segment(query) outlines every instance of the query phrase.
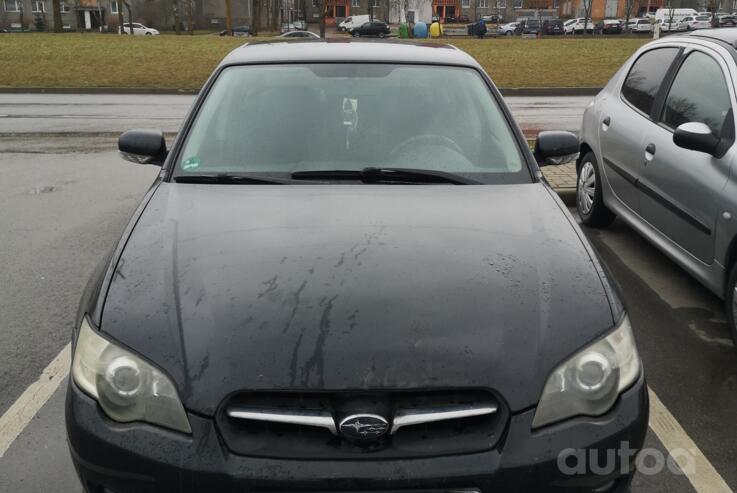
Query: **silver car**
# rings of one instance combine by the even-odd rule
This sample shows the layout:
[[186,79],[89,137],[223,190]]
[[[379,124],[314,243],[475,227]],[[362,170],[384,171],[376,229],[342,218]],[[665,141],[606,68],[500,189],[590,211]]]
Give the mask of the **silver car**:
[[607,226],[617,215],[654,244],[717,295],[725,300],[730,328],[737,343],[737,147],[735,143],[735,88],[737,84],[737,30],[733,29],[698,30],[690,35],[668,37],[645,45],[626,62],[586,109],[581,132],[581,152],[577,165],[577,207],[583,223],[592,226]]

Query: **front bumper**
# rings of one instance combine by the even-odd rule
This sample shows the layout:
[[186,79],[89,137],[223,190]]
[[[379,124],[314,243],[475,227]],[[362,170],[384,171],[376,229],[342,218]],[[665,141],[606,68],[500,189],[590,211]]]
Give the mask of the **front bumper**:
[[[213,420],[189,413],[193,436],[187,436],[144,424],[116,424],[103,415],[95,401],[82,392],[70,380],[66,405],[66,419],[70,450],[80,478],[90,491],[105,491],[103,487],[118,493],[175,491],[180,492],[209,491],[216,492],[282,492],[422,490],[451,490],[474,489],[484,493],[542,491],[549,492],[621,492],[627,490],[634,468],[634,453],[642,447],[647,429],[648,415],[648,396],[642,375],[639,381],[622,395],[612,412],[597,418],[578,418],[534,432],[530,429],[535,409],[530,409],[511,416],[505,435],[496,449],[481,453],[418,459],[371,461],[282,460],[237,456],[228,451],[219,436]],[[632,452],[624,466],[618,461],[622,454],[613,453],[616,459],[611,472],[602,470],[604,459],[597,460],[598,474],[592,473],[586,464],[586,472],[571,472],[575,464],[568,463],[563,473],[558,460],[561,451],[573,449],[585,451],[575,456],[588,457],[593,449],[601,459],[622,448],[623,443]]]

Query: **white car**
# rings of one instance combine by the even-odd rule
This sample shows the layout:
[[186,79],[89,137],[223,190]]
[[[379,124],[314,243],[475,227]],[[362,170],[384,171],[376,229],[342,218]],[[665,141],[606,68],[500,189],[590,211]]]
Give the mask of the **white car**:
[[687,30],[707,29],[712,27],[711,24],[711,16],[703,16],[699,15],[701,16],[683,18],[683,20],[687,25]]
[[585,18],[574,18],[576,19],[571,19],[564,24],[565,34],[581,34],[585,32],[593,32],[594,28],[594,24],[590,19],[586,20]]
[[661,32],[680,32],[688,30],[688,23],[683,21],[686,19],[671,19],[673,20],[667,19],[658,19],[655,25],[659,25]]
[[630,31],[634,33],[652,33],[653,29],[653,25],[649,19],[637,19],[630,28]]
[[521,23],[518,22],[512,22],[502,25],[497,28],[497,34],[502,35],[511,36],[517,34],[518,29]]
[[[160,33],[157,29],[149,28],[139,23],[125,23],[123,28],[122,34],[130,34],[130,29],[132,25],[134,35],[159,35]],[[120,27],[118,32],[121,33]]]
[[[363,15],[358,15],[350,16],[346,17],[343,21],[339,23],[337,27],[338,31],[345,32],[349,32],[353,29],[361,26],[367,22],[372,21],[371,16],[367,14]],[[378,22],[378,19],[373,19],[373,21]]]

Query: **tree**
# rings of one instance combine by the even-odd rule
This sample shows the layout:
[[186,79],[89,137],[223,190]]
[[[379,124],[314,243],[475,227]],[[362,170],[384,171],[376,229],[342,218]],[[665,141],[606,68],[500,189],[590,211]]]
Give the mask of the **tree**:
[[180,23],[180,9],[179,0],[175,0],[173,4],[173,8],[175,27],[175,31],[176,35],[180,35],[181,26]]
[[326,19],[328,11],[329,5],[329,0],[320,0],[320,37],[325,39],[326,27]]
[[119,34],[122,35],[124,34],[124,20],[123,7],[122,3],[118,0],[118,16]]
[[719,24],[717,16],[717,13],[720,9],[722,4],[721,0],[708,0],[706,4],[708,9],[711,14],[712,20],[711,18],[711,23],[712,27],[718,27]]
[[634,0],[625,0],[624,5],[625,24],[624,29],[626,33],[626,31],[629,25],[629,23],[631,16],[632,11],[634,4]]
[[129,21],[129,34],[132,35],[134,34],[133,27],[133,22],[132,9],[129,2],[125,1],[124,4],[128,12]]
[[675,12],[675,10],[672,6],[668,6],[668,31],[671,32],[672,30],[672,25]]
[[593,3],[593,0],[581,0],[584,11],[584,27],[583,34],[585,35],[588,30],[588,26],[590,21],[590,17]]
[[54,32],[61,33],[63,30],[61,11],[61,0],[52,0],[53,23],[54,27]]
[[226,29],[229,36],[233,35],[232,17],[231,6],[231,0],[225,0]]

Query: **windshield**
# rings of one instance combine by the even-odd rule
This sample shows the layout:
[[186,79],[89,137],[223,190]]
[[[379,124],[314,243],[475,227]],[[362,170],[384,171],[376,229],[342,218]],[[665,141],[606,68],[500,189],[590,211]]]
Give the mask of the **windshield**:
[[530,182],[531,178],[509,125],[480,74],[469,68],[405,65],[343,63],[337,64],[235,66],[223,70],[203,104],[180,154],[173,176],[209,173],[254,173],[286,178],[295,172],[325,170],[360,170],[370,167],[397,167],[438,171],[465,176],[481,183],[509,183]]

